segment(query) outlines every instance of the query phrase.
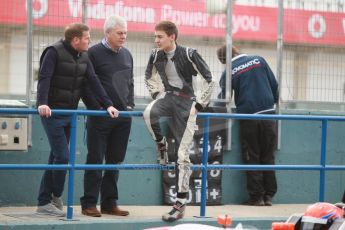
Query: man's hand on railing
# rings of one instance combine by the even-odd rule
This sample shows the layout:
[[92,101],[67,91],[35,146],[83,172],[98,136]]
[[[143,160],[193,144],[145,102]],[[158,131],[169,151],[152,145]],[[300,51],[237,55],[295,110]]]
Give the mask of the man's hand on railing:
[[51,110],[49,106],[47,105],[42,105],[38,106],[38,112],[40,116],[45,117],[50,117],[51,115]]
[[109,106],[107,109],[108,114],[109,112],[110,117],[115,118],[117,118],[119,114],[119,111],[115,108],[113,106]]

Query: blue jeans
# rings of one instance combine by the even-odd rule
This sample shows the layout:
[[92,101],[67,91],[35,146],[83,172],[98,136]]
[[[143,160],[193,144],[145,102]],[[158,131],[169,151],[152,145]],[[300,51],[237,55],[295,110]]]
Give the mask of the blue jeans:
[[[41,117],[41,121],[45,130],[46,134],[48,138],[51,149],[48,164],[68,164],[69,160],[69,151],[70,129],[71,118],[68,116],[53,116],[48,118],[44,117]],[[38,206],[46,205],[51,202],[52,194],[57,197],[59,197],[63,194],[66,172],[66,170],[46,170],[42,178],[39,191],[38,200]]]

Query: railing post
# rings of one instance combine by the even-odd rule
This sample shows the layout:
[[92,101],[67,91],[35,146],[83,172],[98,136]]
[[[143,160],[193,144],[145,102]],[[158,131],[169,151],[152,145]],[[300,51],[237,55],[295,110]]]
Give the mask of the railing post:
[[322,122],[321,145],[321,149],[320,164],[322,167],[322,169],[320,169],[320,173],[319,196],[319,201],[322,202],[324,201],[325,185],[325,174],[326,156],[327,137],[327,134],[328,120],[324,119],[323,118]]
[[201,189],[200,216],[203,217],[205,216],[206,206],[206,199],[207,179],[207,174],[208,156],[208,152],[209,132],[209,117],[206,117],[204,122],[203,137],[203,153],[202,162],[203,166],[202,171],[202,182]]
[[72,220],[73,218],[73,201],[74,189],[74,185],[75,167],[74,169],[75,164],[76,144],[76,138],[77,132],[76,128],[77,120],[77,114],[73,113],[71,117],[70,141],[70,152],[69,161],[71,166],[73,166],[69,169],[68,186],[67,207],[67,220]]

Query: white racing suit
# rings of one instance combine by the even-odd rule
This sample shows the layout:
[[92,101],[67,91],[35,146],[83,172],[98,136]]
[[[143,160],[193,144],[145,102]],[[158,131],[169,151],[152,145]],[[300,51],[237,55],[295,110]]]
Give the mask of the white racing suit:
[[[165,71],[165,67],[167,62],[166,54],[162,51],[154,49],[150,57],[145,74],[145,82],[148,89],[154,100],[148,105],[144,112],[144,119],[149,131],[155,141],[163,139],[160,126],[159,119],[163,116],[169,116],[172,120],[170,128],[176,140],[177,157],[176,174],[177,183],[176,188],[177,193],[187,193],[189,190],[189,179],[191,174],[189,153],[189,149],[192,142],[196,123],[196,115],[197,111],[201,111],[209,102],[215,83],[212,79],[212,75],[207,65],[200,55],[193,49],[177,45],[173,58],[171,59],[175,65],[176,71],[183,83],[182,89],[177,88],[169,85],[168,78]],[[198,95],[196,95],[197,90],[192,87],[195,83],[197,74],[202,77],[203,83]]]

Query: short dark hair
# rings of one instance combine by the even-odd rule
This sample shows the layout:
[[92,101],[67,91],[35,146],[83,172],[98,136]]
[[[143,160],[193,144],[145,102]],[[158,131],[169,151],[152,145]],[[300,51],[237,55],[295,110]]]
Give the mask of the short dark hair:
[[221,47],[217,49],[217,56],[219,60],[222,64],[226,64],[226,45],[222,45]]
[[[222,45],[221,47],[217,49],[217,56],[219,60],[222,64],[226,64],[226,45]],[[234,46],[232,46],[232,58],[240,54],[239,50]]]
[[66,26],[64,34],[65,38],[66,41],[71,42],[75,36],[76,37],[81,38],[83,36],[83,32],[88,31],[90,30],[88,26],[86,24],[80,23],[72,23],[67,26]]
[[177,26],[173,22],[165,20],[158,23],[155,27],[155,31],[163,31],[169,36],[175,34],[175,40],[177,40],[178,35],[178,31]]

